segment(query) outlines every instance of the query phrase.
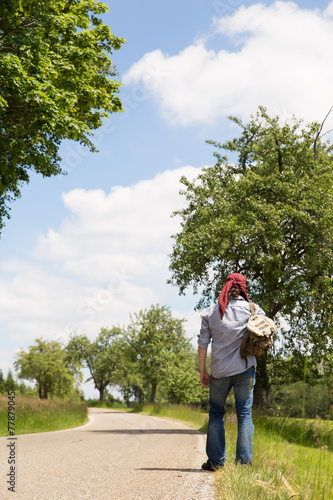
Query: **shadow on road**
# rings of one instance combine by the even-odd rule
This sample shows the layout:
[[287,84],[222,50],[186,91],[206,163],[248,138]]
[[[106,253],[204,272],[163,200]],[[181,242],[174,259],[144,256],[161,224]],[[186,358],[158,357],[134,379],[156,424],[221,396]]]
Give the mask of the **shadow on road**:
[[203,434],[200,431],[192,429],[114,429],[110,430],[88,430],[85,432],[100,433],[123,434]]
[[184,472],[203,473],[204,475],[205,471],[202,469],[198,469],[182,468],[139,468],[133,470],[142,471],[170,471],[181,472],[186,473]]

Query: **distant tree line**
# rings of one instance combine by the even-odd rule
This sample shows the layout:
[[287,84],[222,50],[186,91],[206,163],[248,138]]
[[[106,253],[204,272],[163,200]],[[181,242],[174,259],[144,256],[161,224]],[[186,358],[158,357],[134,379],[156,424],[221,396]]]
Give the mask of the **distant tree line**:
[[82,369],[87,368],[90,374],[86,382],[92,380],[99,393],[99,400],[103,401],[111,387],[117,388],[128,405],[134,402],[138,403],[164,401],[171,403],[201,403],[208,398],[207,392],[200,386],[196,352],[185,332],[184,319],[173,318],[170,309],[165,306],[154,305],[133,315],[127,327],[114,326],[109,329],[103,327],[95,339],[90,339],[87,335],[74,333],[71,336],[67,345],[62,346],[60,342],[39,339],[26,351],[22,349],[17,355],[14,365],[20,379],[26,379],[35,382],[39,398],[64,397],[73,391],[82,380]]
[[[4,396],[13,391],[16,396],[21,396],[37,398],[39,397],[39,391],[36,383],[35,386],[27,385],[20,379],[15,378],[11,369],[9,369],[7,373],[7,377],[5,377],[2,369],[0,367],[0,396]],[[67,393],[60,396],[58,394],[52,393],[52,397],[54,397],[78,402],[84,400],[84,396],[82,391],[78,389],[78,387],[73,386]]]
[[36,396],[37,394],[36,390],[32,388],[27,386],[23,381],[17,382],[14,377],[11,369],[9,369],[7,373],[7,377],[5,377],[2,369],[0,367],[0,395],[6,395],[13,391],[17,394],[23,396]]

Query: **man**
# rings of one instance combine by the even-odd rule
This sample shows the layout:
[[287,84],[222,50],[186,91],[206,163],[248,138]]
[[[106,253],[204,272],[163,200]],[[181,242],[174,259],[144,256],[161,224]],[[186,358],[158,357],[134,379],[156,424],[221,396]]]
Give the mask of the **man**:
[[[240,351],[241,340],[251,313],[247,294],[246,279],[242,274],[234,273],[228,276],[226,283],[222,290],[217,304],[208,309],[202,317],[201,329],[198,338],[198,350],[201,385],[211,388],[209,402],[210,407],[206,449],[208,460],[202,465],[203,469],[213,471],[223,466],[226,460],[226,453],[224,423],[225,404],[228,394],[233,386],[238,424],[238,434],[236,450],[236,463],[245,464],[252,464],[252,442],[254,430],[252,419],[253,390],[255,382],[256,357],[248,354],[247,361],[241,358]],[[210,377],[206,368],[207,347],[212,340],[211,362],[210,366],[211,372]],[[255,305],[255,314],[265,315],[259,306]]]

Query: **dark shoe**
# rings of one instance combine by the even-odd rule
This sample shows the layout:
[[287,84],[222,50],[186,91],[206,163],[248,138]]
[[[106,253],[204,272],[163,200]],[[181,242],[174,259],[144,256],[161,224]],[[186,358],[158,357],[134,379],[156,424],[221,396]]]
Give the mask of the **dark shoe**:
[[217,464],[214,466],[208,462],[206,462],[202,464],[201,468],[205,470],[214,472],[215,471],[219,470],[223,468],[223,465],[219,465]]

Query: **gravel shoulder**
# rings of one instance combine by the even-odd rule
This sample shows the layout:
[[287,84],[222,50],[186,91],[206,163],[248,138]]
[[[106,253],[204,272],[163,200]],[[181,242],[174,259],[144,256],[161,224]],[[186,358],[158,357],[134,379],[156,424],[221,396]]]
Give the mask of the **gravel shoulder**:
[[153,417],[107,409],[93,409],[89,412],[93,420],[85,426],[65,431],[17,436],[15,444],[16,463],[15,478],[15,493],[8,491],[7,476],[10,467],[8,463],[9,439],[0,438],[0,498],[20,500],[98,499],[119,500],[214,500],[213,476],[201,470],[201,463],[206,460],[205,449],[205,435],[180,423]]

